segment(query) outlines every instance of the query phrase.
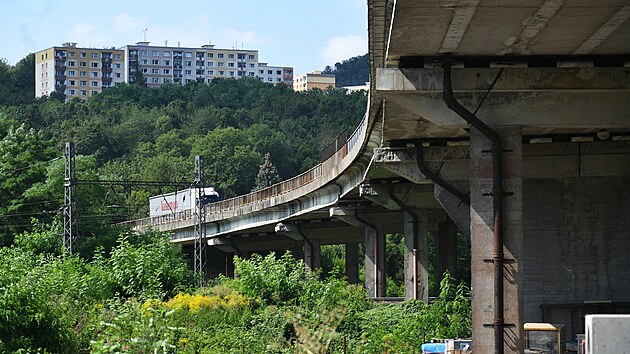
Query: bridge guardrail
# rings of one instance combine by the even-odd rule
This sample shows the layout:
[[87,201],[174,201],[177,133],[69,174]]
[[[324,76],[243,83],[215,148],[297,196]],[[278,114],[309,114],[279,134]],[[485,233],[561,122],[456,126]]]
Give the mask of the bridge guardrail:
[[[290,192],[305,186],[323,176],[324,172],[332,169],[336,166],[356,148],[360,148],[360,143],[365,136],[369,118],[369,109],[358,126],[342,146],[338,148],[336,152],[326,160],[310,169],[294,177],[257,191],[216,202],[205,206],[206,212],[211,214],[229,210],[258,202]],[[154,217],[145,218],[127,221],[117,225],[121,226],[129,226],[138,229],[191,219],[194,217],[193,210],[186,210],[177,213]]]

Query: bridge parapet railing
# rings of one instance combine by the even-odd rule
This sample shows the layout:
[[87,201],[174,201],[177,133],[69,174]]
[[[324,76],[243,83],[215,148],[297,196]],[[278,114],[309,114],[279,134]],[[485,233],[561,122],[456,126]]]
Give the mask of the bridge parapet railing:
[[[336,167],[349,155],[351,157],[357,155],[349,153],[359,148],[366,135],[367,122],[370,114],[366,113],[359,125],[347,139],[344,144],[338,147],[337,151],[324,161],[310,169],[296,176],[268,187],[243,195],[216,202],[205,206],[206,213],[218,213],[256,203],[294,191],[311,183],[317,180]],[[118,224],[122,226],[128,226],[138,229],[143,229],[149,227],[192,219],[194,216],[192,209],[157,217],[152,217],[128,221]]]

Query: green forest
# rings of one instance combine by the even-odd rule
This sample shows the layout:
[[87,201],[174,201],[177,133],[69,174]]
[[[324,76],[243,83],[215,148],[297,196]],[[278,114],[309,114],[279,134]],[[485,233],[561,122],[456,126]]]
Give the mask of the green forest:
[[[297,93],[283,85],[269,85],[253,79],[216,80],[209,84],[166,84],[156,90],[140,85],[119,85],[83,101],[66,102],[61,95],[34,99],[34,66],[32,53],[12,67],[0,59],[0,353],[291,353],[295,352],[328,353],[410,353],[419,352],[421,343],[432,338],[470,337],[470,299],[468,287],[447,276],[431,293],[437,297],[430,305],[415,301],[393,304],[378,304],[368,300],[363,287],[349,284],[344,280],[340,250],[332,246],[322,250],[323,271],[307,272],[302,261],[285,254],[254,255],[249,259],[235,259],[235,279],[218,278],[199,289],[181,247],[171,244],[169,235],[153,232],[138,234],[112,226],[117,222],[148,216],[148,197],[173,190],[168,188],[122,188],[115,185],[84,185],[76,188],[78,241],[75,254],[63,253],[60,208],[63,203],[64,143],[72,140],[77,147],[76,172],[79,179],[102,180],[191,181],[194,177],[194,155],[203,156],[206,185],[215,187],[223,198],[243,194],[298,174],[320,162],[320,154],[341,132],[354,130],[367,108],[366,92],[347,93],[338,89]],[[395,268],[401,256],[401,235],[388,235],[388,269],[392,295],[400,295],[401,272]]]

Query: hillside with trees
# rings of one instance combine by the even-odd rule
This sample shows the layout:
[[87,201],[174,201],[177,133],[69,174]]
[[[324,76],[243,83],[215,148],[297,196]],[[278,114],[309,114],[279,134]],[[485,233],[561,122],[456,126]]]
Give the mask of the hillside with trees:
[[363,85],[370,80],[369,77],[369,67],[368,54],[354,57],[337,63],[333,66],[335,67],[326,66],[323,73],[331,74],[335,74],[336,82],[336,87],[353,86],[358,86]]
[[[369,301],[363,287],[349,284],[343,277],[343,257],[338,246],[326,246],[322,251],[322,271],[306,272],[303,262],[287,254],[253,255],[250,260],[235,259],[236,279],[218,278],[201,288],[192,274],[188,257],[167,235],[152,231],[140,235],[112,226],[116,222],[148,216],[148,197],[174,190],[166,187],[123,188],[113,185],[82,185],[76,188],[78,241],[73,255],[63,253],[60,207],[63,203],[64,145],[68,140],[77,144],[76,173],[80,180],[192,181],[195,154],[204,156],[206,183],[216,188],[223,198],[243,194],[296,175],[318,163],[321,151],[343,131],[353,131],[366,110],[366,94],[329,89],[297,93],[282,85],[269,85],[253,79],[216,80],[209,84],[165,85],[156,89],[140,85],[120,85],[88,99],[65,102],[60,95],[34,99],[32,54],[13,67],[0,62],[0,353],[292,353],[297,352],[338,353],[347,350],[354,353],[418,352],[422,342],[434,337],[470,337],[470,297],[468,287],[446,276],[440,287],[430,289],[436,300],[430,304],[414,301],[397,304],[379,304]],[[388,295],[400,295],[403,274],[397,266],[402,256],[402,235],[387,235]],[[429,251],[435,257],[435,244]]]

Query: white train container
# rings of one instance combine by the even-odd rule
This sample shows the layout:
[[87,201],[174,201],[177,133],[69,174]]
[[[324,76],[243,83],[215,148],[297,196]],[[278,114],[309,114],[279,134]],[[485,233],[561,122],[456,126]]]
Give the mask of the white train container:
[[[174,214],[182,211],[194,209],[196,204],[196,188],[190,188],[188,189],[182,190],[166,194],[150,197],[149,201],[150,211],[150,217],[162,216],[169,214]],[[205,205],[219,200],[219,195],[212,186],[203,188],[202,204]]]

